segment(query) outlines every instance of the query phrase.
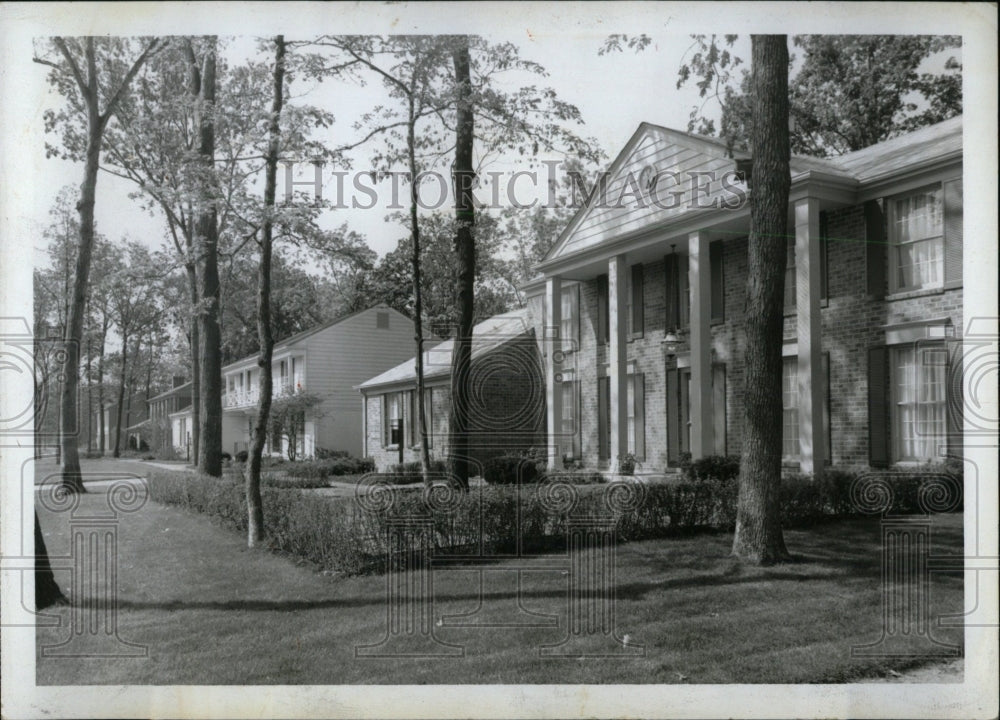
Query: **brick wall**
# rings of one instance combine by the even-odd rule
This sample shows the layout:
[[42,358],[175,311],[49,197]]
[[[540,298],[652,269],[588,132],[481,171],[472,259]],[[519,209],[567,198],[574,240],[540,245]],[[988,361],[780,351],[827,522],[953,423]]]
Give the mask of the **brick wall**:
[[[821,311],[823,352],[829,352],[832,462],[838,465],[866,465],[868,461],[868,349],[885,343],[884,326],[914,320],[949,317],[959,337],[962,325],[962,289],[937,290],[895,295],[879,301],[866,293],[865,223],[861,206],[828,212],[828,299]],[[667,466],[665,364],[661,347],[666,321],[664,295],[665,265],[662,260],[644,264],[644,335],[627,343],[627,359],[635,362],[635,371],[644,374],[645,394],[646,459],[642,470],[659,471]],[[741,398],[745,388],[745,338],[743,326],[747,271],[747,238],[726,240],[723,251],[725,320],[712,326],[713,362],[726,365],[726,452],[739,454],[744,420]],[[600,467],[598,456],[597,378],[607,370],[607,346],[597,344],[597,282],[593,280],[580,283],[580,348],[573,359],[581,390],[582,455],[585,466]],[[793,311],[784,319],[785,340],[795,341],[796,319]],[[678,354],[690,352],[690,331],[681,331]]]

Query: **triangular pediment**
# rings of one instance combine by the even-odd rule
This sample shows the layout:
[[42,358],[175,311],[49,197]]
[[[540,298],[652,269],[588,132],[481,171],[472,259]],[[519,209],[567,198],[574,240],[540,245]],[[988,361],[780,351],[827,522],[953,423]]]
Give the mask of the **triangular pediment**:
[[713,203],[734,207],[747,187],[732,175],[737,169],[737,161],[730,156],[721,140],[704,138],[643,122],[608,169],[605,192],[593,194],[569,222],[546,255],[545,261],[566,257],[652,225],[678,220],[688,213],[704,213]]

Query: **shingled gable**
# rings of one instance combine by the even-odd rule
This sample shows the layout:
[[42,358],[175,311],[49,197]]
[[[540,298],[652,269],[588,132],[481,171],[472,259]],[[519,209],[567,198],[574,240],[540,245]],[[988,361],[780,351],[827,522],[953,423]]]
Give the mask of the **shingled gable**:
[[[724,174],[737,171],[736,161],[748,157],[743,152],[735,150],[731,158],[724,143],[718,139],[703,137],[643,122],[610,165],[604,203],[595,192],[569,222],[544,258],[543,262],[567,256],[596,245],[603,241],[649,225],[703,210],[688,207],[692,202],[692,188],[688,173],[715,173],[716,181],[701,180],[705,195],[699,191],[699,202],[706,203],[717,197],[723,197],[721,178]],[[680,172],[682,180],[679,186],[671,179],[662,176],[658,189],[660,204],[673,207],[658,207],[644,198],[641,202],[647,207],[637,207],[641,203],[635,196],[643,169],[648,166],[661,171]],[[683,193],[675,200],[671,195],[672,191]],[[744,191],[743,183],[734,183]]]

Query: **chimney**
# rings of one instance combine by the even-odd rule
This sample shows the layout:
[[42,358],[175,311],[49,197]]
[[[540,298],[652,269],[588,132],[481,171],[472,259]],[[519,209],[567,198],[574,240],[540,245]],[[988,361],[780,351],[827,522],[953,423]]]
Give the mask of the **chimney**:
[[173,388],[176,388],[186,383],[186,376],[173,375]]

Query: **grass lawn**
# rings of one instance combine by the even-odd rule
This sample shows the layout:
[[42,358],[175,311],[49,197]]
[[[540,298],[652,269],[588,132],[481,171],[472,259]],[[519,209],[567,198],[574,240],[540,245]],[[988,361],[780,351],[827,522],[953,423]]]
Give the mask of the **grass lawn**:
[[[434,601],[435,636],[442,642],[464,646],[464,656],[432,658],[355,658],[355,646],[378,643],[386,633],[386,576],[343,578],[325,575],[270,552],[246,550],[242,537],[214,525],[206,517],[149,502],[140,511],[123,516],[119,530],[119,637],[148,647],[148,658],[41,658],[40,646],[60,643],[69,633],[70,608],[56,608],[64,627],[38,629],[38,684],[609,683],[818,683],[869,677],[928,663],[928,659],[851,659],[851,646],[873,642],[881,635],[880,527],[877,520],[846,520],[786,533],[786,542],[799,561],[771,568],[744,568],[728,557],[732,535],[723,533],[632,543],[617,547],[617,612],[619,633],[644,646],[645,656],[572,659],[541,657],[539,650],[565,638],[568,577],[558,568],[558,557],[497,561],[480,569],[462,568],[434,570]],[[932,574],[931,614],[963,611],[962,575]],[[962,517],[954,514],[933,517],[933,554],[962,553]],[[38,509],[50,555],[68,553],[68,518]],[[559,627],[453,627],[449,616],[464,615],[485,625],[558,617]],[[104,506],[105,487],[96,486],[82,500],[81,510]],[[936,638],[961,644],[961,631],[934,629]],[[68,588],[67,576],[57,571],[62,588]]]

